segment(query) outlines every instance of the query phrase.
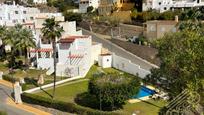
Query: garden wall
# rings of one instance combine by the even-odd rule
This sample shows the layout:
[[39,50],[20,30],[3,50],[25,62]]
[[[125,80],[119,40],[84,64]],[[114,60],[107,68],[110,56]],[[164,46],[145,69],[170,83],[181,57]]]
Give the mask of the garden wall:
[[145,70],[141,68],[140,67],[140,66],[133,63],[129,60],[122,57],[118,56],[114,54],[112,56],[113,60],[112,65],[113,67],[120,70],[131,74],[136,75],[138,74],[140,78],[145,78],[146,75],[150,74],[150,71]]

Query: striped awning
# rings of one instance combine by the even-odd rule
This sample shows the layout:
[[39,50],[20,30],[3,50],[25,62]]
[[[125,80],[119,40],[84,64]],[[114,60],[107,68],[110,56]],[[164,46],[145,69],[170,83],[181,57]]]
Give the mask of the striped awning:
[[31,52],[51,52],[52,50],[52,48],[41,48],[39,49],[33,49],[29,51]]
[[69,55],[68,58],[82,58],[85,57],[81,54],[82,55],[78,54],[79,55],[76,54],[74,55]]

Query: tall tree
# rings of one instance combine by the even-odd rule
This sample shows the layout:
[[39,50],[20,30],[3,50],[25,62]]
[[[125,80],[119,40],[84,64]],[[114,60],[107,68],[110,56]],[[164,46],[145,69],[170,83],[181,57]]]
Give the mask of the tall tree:
[[159,56],[161,60],[161,65],[159,69],[159,70],[154,71],[152,77],[157,77],[156,81],[160,81],[161,84],[163,80],[167,80],[163,84],[169,93],[171,97],[175,97],[177,95],[185,89],[189,89],[188,90],[193,92],[197,92],[202,95],[203,94],[201,94],[204,89],[204,84],[202,83],[204,80],[204,48],[204,37],[196,32],[194,31],[185,30],[172,34],[168,34],[163,37],[164,38],[159,40],[155,43],[159,51]]
[[60,38],[61,36],[63,31],[64,31],[62,27],[60,26],[58,22],[55,21],[55,18],[49,18],[48,20],[47,18],[43,24],[43,26],[42,30],[43,36],[51,41],[52,41],[53,52],[54,64],[54,81],[53,93],[52,95],[54,99],[55,93],[56,77],[56,62],[57,64],[56,55],[56,42],[57,38]]
[[7,29],[3,35],[2,39],[3,43],[3,44],[8,45],[11,47],[10,55],[8,55],[9,57],[8,56],[9,61],[9,65],[10,67],[14,67],[15,65],[16,52],[17,52],[16,44],[18,43],[18,38],[19,40],[18,36],[19,36],[17,31],[16,28],[12,27],[12,28]]
[[0,26],[0,55],[1,57],[0,58],[3,58],[5,55],[5,50],[4,45],[2,41],[3,38],[6,31],[6,27],[4,26]]

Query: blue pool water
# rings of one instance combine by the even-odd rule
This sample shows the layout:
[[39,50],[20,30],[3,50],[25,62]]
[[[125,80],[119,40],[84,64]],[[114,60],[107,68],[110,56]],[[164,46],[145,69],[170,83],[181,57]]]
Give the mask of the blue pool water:
[[152,95],[155,94],[155,91],[148,88],[144,86],[141,86],[140,90],[139,90],[138,94],[134,95],[133,98],[139,98]]

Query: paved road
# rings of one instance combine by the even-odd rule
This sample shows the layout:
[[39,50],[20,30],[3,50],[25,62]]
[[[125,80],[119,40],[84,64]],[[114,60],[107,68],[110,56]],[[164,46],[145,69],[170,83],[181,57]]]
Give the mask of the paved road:
[[141,66],[140,67],[146,70],[149,70],[154,67],[158,67],[155,65],[150,63],[145,60],[144,60],[137,56],[131,53],[116,45],[107,40],[104,39],[100,37],[96,34],[86,30],[81,29],[83,30],[83,34],[86,35],[92,35],[92,41],[100,43],[102,43],[103,47],[109,49],[109,51],[113,52],[117,55],[125,58],[131,60],[131,62],[132,62],[136,64]]
[[12,106],[6,104],[6,99],[9,97],[11,97],[12,89],[7,87],[0,84],[0,110],[3,111],[7,112],[8,115],[33,115],[33,114],[26,111],[21,110]]

